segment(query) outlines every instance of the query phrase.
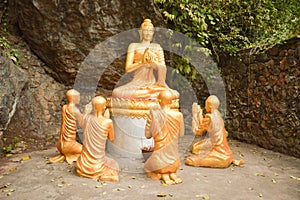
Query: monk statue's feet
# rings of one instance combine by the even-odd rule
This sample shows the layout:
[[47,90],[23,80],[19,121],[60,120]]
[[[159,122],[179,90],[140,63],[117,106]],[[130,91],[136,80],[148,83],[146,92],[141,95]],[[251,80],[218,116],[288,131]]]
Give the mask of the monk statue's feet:
[[162,180],[165,184],[170,185],[174,184],[176,183],[172,180],[170,178],[169,174],[162,174]]
[[147,176],[153,179],[154,180],[160,180],[162,177],[162,175],[158,173],[151,172],[147,172]]
[[103,175],[105,176],[100,176],[98,179],[98,181],[106,181],[119,182],[119,176],[115,175],[117,176],[107,176]]
[[176,184],[182,183],[182,180],[178,177],[176,173],[171,173],[170,175],[171,181],[172,179],[175,183]]
[[60,154],[56,156],[48,159],[48,162],[51,163],[63,162],[66,158],[65,157],[63,154]]
[[186,165],[192,165],[193,167],[194,163],[194,160],[193,162],[192,156],[191,156],[187,158],[185,162]]

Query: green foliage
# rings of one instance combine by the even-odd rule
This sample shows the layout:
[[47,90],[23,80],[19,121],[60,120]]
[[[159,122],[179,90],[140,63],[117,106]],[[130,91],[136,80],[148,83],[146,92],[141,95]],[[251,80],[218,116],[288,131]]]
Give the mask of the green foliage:
[[7,27],[8,9],[8,1],[6,0],[2,1],[4,2],[0,2],[0,9],[2,9],[0,12],[0,25],[1,23],[0,30],[0,52],[3,51],[5,56],[6,55],[9,58],[17,65],[19,64],[20,55],[18,53],[14,48],[12,48],[10,43],[4,35],[9,35],[8,27]]
[[8,58],[10,58],[17,66],[19,63],[20,55],[18,53],[14,48],[12,48],[9,42],[4,36],[0,36],[0,47]]
[[300,12],[299,0],[254,0],[250,1],[246,0],[161,0],[155,0],[165,18],[166,23],[170,25],[172,29],[185,34],[194,39],[202,46],[211,50],[216,54],[223,52],[228,52],[235,55],[239,50],[250,49],[252,54],[259,53],[299,34],[300,26],[299,18]]
[[10,145],[6,145],[8,146],[3,147],[3,152],[7,154],[11,152],[12,150],[12,146]]

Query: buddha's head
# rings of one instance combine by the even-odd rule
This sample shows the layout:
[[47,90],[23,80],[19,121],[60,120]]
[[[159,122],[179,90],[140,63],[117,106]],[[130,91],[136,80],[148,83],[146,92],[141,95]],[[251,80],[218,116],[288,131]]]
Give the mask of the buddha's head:
[[144,19],[143,23],[142,23],[140,28],[139,31],[141,41],[152,41],[154,33],[154,27],[150,19]]
[[217,96],[213,95],[210,95],[206,100],[205,104],[205,108],[207,113],[212,113],[212,111],[218,109],[218,108],[220,104],[220,102]]
[[67,91],[66,96],[68,102],[70,103],[79,104],[80,102],[80,94],[77,90],[73,89],[71,89]]
[[106,99],[103,97],[101,96],[97,96],[93,98],[93,101],[92,101],[95,112],[99,112],[104,113],[104,112],[106,108]]

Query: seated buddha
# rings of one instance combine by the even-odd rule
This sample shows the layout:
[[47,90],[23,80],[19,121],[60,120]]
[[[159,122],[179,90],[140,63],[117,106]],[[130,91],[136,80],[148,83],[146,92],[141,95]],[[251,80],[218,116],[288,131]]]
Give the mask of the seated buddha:
[[[150,19],[145,19],[141,26],[139,31],[141,42],[139,43],[131,43],[128,48],[126,60],[125,69],[126,73],[133,72],[133,76],[132,80],[128,83],[119,87],[115,88],[112,93],[112,98],[135,99],[156,99],[158,95],[161,91],[168,90],[172,92],[174,100],[179,98],[179,94],[177,91],[169,89],[165,81],[167,71],[164,57],[164,53],[162,48],[159,44],[151,42],[153,38],[154,32],[154,27]],[[154,74],[154,70],[158,71],[157,72],[157,80]]]

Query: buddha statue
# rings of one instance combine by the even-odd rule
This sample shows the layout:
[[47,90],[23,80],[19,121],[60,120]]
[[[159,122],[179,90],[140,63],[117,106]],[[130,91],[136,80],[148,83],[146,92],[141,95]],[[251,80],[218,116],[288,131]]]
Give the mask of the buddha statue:
[[68,103],[62,107],[62,114],[60,134],[57,145],[57,149],[59,150],[60,154],[54,157],[48,159],[50,163],[60,162],[65,160],[70,164],[77,160],[80,154],[82,149],[82,145],[76,141],[76,131],[77,131],[75,114],[80,111],[78,110],[77,106],[75,105],[80,103],[80,93],[77,91],[73,89],[67,91],[66,96]]
[[[127,53],[125,68],[126,73],[133,72],[133,79],[128,83],[113,90],[112,97],[116,98],[131,99],[149,99],[156,98],[161,91],[167,90],[171,90],[174,99],[179,97],[179,93],[177,91],[169,89],[165,81],[167,71],[164,57],[164,53],[162,48],[159,44],[151,42],[153,38],[154,32],[154,27],[150,19],[145,19],[140,28],[139,31],[141,41],[138,43],[131,43],[128,48]],[[157,72],[157,81],[154,74],[154,70],[158,71]]]
[[240,165],[245,162],[242,160],[234,160],[233,152],[231,150],[228,144],[226,136],[226,132],[223,119],[218,109],[220,104],[219,100],[216,95],[212,95],[207,98],[205,103],[205,107],[206,113],[203,118],[203,112],[199,105],[194,104],[192,108],[193,117],[192,130],[196,136],[200,136],[208,132],[208,136],[192,145],[192,153],[197,155],[193,155],[187,158],[185,164],[193,166],[211,167],[220,168],[226,168],[232,163],[236,165]]
[[178,138],[184,136],[184,127],[183,116],[181,112],[174,110],[172,110],[170,106],[172,103],[173,94],[169,91],[161,91],[158,97],[159,103],[160,104],[158,108],[151,109],[150,113],[150,119],[149,117],[146,124],[145,135],[148,139],[149,138],[153,137],[154,141],[154,150],[151,156],[147,160],[144,165],[144,169],[148,176],[156,180],[162,180],[166,184],[177,184],[183,182],[176,173],[180,165],[180,159],[178,149]]
[[140,38],[140,42],[132,43],[128,46],[125,67],[126,73],[130,73],[134,76],[129,82],[114,89],[111,97],[107,99],[107,106],[114,122],[115,136],[114,143],[108,142],[107,147],[109,154],[138,159],[143,157],[141,149],[153,148],[153,138],[147,139],[144,134],[144,131],[147,119],[150,115],[150,108],[159,105],[158,98],[159,94],[164,91],[168,91],[172,100],[171,109],[178,111],[179,105],[179,94],[176,90],[170,89],[166,83],[166,78],[167,70],[164,56],[164,52],[161,46],[157,43],[152,42],[154,31],[154,27],[150,19],[145,19],[141,25],[139,30]]

